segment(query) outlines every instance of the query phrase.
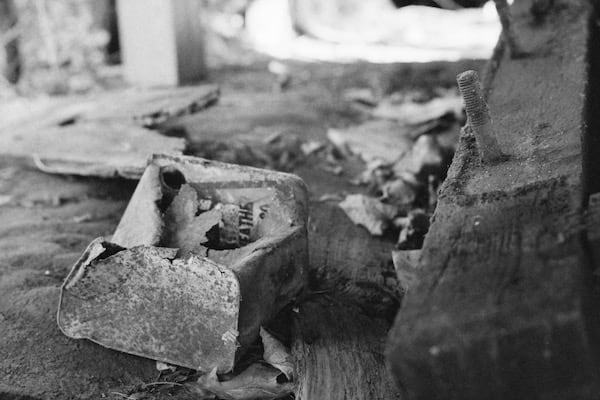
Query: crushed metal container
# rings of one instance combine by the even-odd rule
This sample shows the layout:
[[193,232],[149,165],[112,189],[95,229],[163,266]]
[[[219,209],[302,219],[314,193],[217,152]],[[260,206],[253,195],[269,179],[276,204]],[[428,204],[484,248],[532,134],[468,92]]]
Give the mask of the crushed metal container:
[[155,155],[150,161],[110,242],[100,238],[91,243],[77,262],[62,286],[58,315],[59,328],[69,337],[89,339],[106,347],[202,371],[209,371],[216,367],[220,373],[232,370],[236,358],[258,337],[260,326],[264,325],[295,298],[305,286],[308,251],[306,223],[308,215],[307,190],[301,179],[293,175],[216,162],[194,157]]

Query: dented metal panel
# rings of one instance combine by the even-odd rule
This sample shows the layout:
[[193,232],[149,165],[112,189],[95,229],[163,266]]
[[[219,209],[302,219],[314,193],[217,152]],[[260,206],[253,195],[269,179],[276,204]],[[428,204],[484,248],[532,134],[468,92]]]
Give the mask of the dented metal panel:
[[235,350],[235,338],[237,331],[240,291],[239,281],[233,272],[203,257],[191,256],[176,259],[176,249],[143,246],[126,249],[96,239],[86,250],[65,281],[62,288],[58,318],[59,327],[68,336],[76,338],[86,338],[110,348],[196,369],[207,370],[217,367],[220,372],[232,369]]

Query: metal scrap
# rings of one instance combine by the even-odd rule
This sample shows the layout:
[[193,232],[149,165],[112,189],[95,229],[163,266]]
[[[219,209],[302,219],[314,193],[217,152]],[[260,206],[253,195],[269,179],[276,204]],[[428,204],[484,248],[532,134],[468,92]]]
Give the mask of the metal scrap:
[[237,331],[240,296],[240,284],[234,272],[205,258],[192,255],[181,258],[176,257],[177,249],[142,246],[138,246],[128,249],[106,242],[100,238],[92,242],[75,265],[62,286],[58,316],[58,323],[63,333],[73,338],[86,338],[110,348],[194,369],[208,370],[214,368],[224,372],[232,369],[235,350],[224,338],[228,332]]
[[[307,239],[307,192],[302,180],[292,175],[215,162],[194,157],[155,155],[146,169],[112,238],[112,245],[100,240],[103,246],[119,250],[109,257],[94,242],[76,265],[65,283],[59,310],[59,324],[66,335],[76,338],[87,338],[108,347],[207,372],[213,369],[223,372],[232,369],[235,356],[245,351],[259,335],[260,328],[295,298],[305,285],[308,260]],[[209,309],[201,305],[203,296],[213,296],[214,287],[233,281],[239,282],[239,290],[231,283],[228,295]],[[185,274],[197,293],[176,288],[171,295],[165,294],[172,285],[178,285]],[[96,293],[103,289],[114,301],[104,302],[97,299]],[[196,325],[210,328],[187,329],[187,315],[192,315]],[[161,277],[161,283],[153,284],[146,275],[149,270]],[[126,256],[139,258],[144,267],[133,265]],[[124,306],[122,312],[118,305],[127,303],[130,296],[135,305]],[[116,277],[101,271],[119,269]],[[85,276],[95,277],[92,281],[80,280]],[[211,279],[196,279],[207,274],[211,275]],[[182,262],[190,272],[179,269]],[[184,303],[177,303],[177,297],[184,299]],[[137,313],[127,308],[136,306]]]

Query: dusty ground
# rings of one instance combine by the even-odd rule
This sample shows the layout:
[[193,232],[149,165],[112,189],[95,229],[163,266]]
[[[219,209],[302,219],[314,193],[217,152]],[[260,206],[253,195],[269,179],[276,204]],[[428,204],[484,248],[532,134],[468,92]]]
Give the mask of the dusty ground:
[[[111,180],[48,175],[37,171],[26,163],[0,159],[0,339],[0,399],[76,399],[120,398],[119,393],[128,393],[135,387],[155,380],[158,374],[153,361],[109,350],[87,341],[69,339],[58,330],[55,319],[60,284],[81,252],[93,238],[112,234],[137,182],[118,179]],[[339,94],[347,87],[370,87],[383,92],[412,87],[452,86],[456,72],[480,67],[481,63],[464,62],[459,64],[413,65],[377,67],[320,65],[307,68],[293,64],[291,87],[283,93],[273,91],[276,81],[263,65],[247,70],[214,72],[210,80],[222,84],[222,96],[218,105],[196,116],[188,117],[175,124],[186,129],[194,151],[201,153],[206,140],[217,138],[224,141],[236,135],[263,135],[277,131],[302,137],[324,140],[327,126],[348,126],[366,118],[343,103]],[[364,190],[347,182],[361,166],[349,163],[340,176],[324,171],[309,160],[303,160],[293,168],[307,183],[311,191],[313,215],[333,215],[346,234],[369,238],[363,230],[351,224],[342,212],[331,210],[334,205],[313,201],[324,194],[346,191],[353,192]],[[323,276],[344,276],[344,269],[331,264],[335,271],[323,271],[323,265],[314,265],[330,255],[317,253],[311,256],[312,268]],[[394,241],[378,240],[375,259],[389,253]],[[363,280],[368,281],[382,262],[374,260],[373,267],[364,270]],[[316,220],[311,232],[336,222]],[[362,254],[358,262],[370,256]]]

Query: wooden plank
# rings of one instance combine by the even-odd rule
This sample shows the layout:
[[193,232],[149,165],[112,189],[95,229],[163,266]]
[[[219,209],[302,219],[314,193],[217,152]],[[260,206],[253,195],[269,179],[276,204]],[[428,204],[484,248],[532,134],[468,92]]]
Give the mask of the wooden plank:
[[125,78],[128,82],[142,86],[172,86],[199,80],[204,76],[205,72],[203,35],[200,17],[200,9],[201,3],[195,0],[118,0],[117,5],[118,19]]
[[151,155],[157,153],[181,155],[185,147],[184,139],[164,136],[156,132],[135,125],[131,123],[111,122],[87,122],[61,127],[51,127],[37,130],[13,131],[8,130],[0,133],[0,154],[32,160],[37,167],[45,172],[66,174],[111,177],[117,176],[134,179],[141,176]]
[[41,129],[48,127],[64,126],[73,124],[79,121],[103,121],[107,120],[131,123],[149,128],[161,128],[168,122],[179,117],[192,115],[216,103],[220,95],[219,87],[211,84],[203,85],[163,89],[139,89],[135,88],[61,98],[50,98],[44,97],[36,99],[19,98],[2,104],[3,117],[0,123],[0,135],[8,132]]
[[385,335],[390,325],[386,320],[368,313],[352,300],[320,294],[301,304],[294,316],[294,327],[293,352],[296,364],[296,374],[298,378],[296,394],[296,399],[301,400],[331,399],[336,400],[371,399],[376,400],[399,399],[399,392],[389,377],[384,360]]
[[591,12],[590,1],[554,1],[543,22],[535,22],[529,11],[533,1],[516,2],[513,9],[520,38],[530,57],[516,60],[503,59],[494,81],[490,104],[494,126],[502,149],[510,156],[508,161],[492,165],[482,165],[477,154],[474,139],[470,134],[464,134],[441,195],[419,265],[419,282],[408,291],[389,338],[388,358],[397,383],[404,388],[409,399],[487,399],[526,398],[530,399],[595,398],[600,386],[597,373],[598,302],[590,263],[581,234],[584,198],[581,138],[585,136],[583,116],[586,84],[586,60]]

